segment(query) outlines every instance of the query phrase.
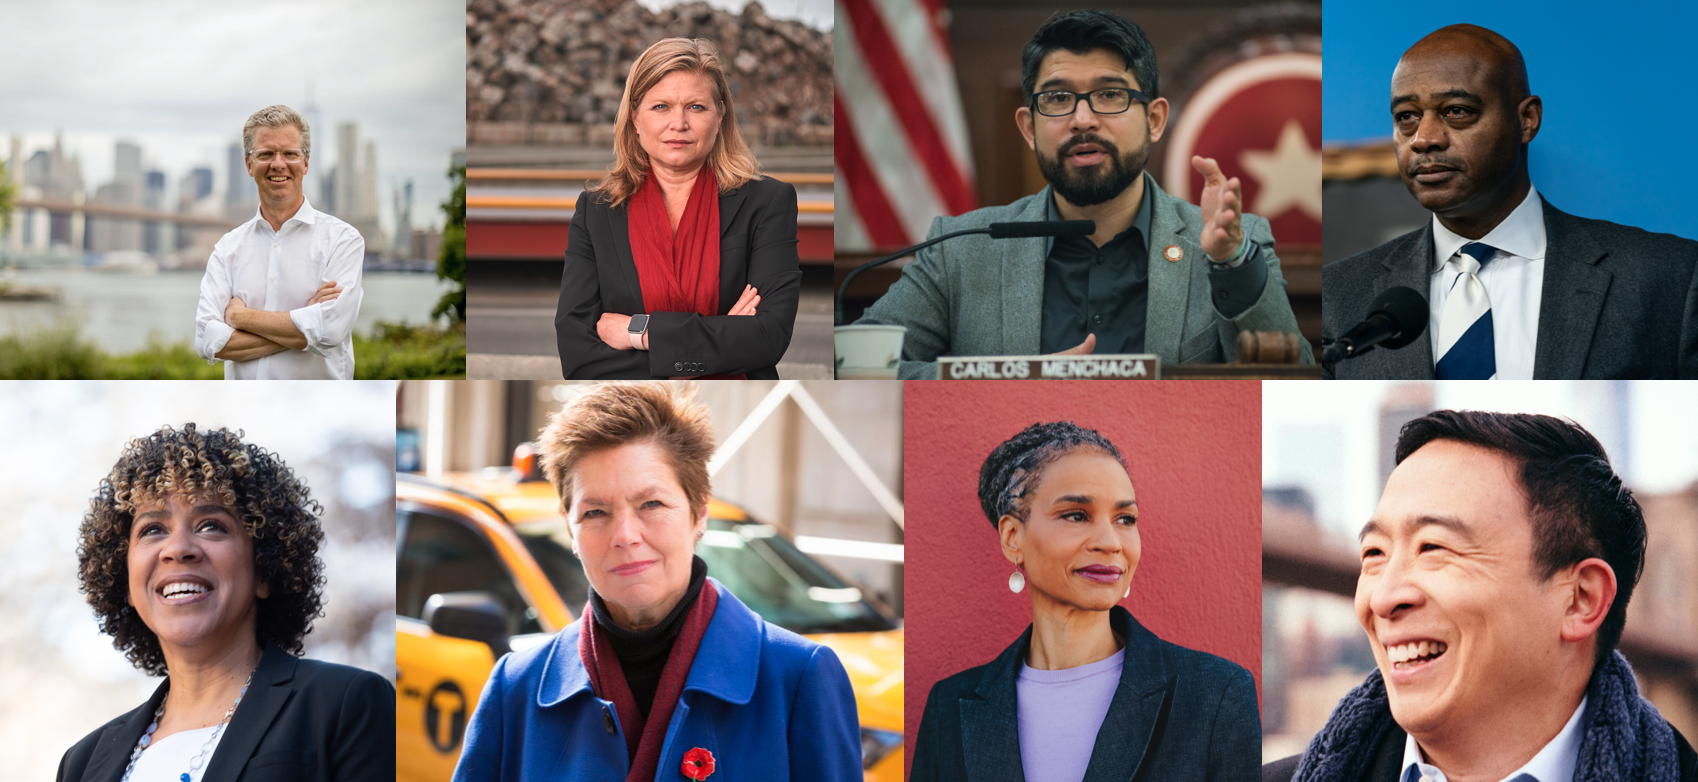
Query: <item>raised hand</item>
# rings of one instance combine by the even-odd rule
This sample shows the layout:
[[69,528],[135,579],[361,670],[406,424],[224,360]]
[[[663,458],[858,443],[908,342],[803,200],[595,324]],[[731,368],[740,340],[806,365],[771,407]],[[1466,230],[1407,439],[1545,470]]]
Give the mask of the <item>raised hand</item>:
[[1093,333],[1087,335],[1084,341],[1078,345],[1049,355],[1088,355],[1093,353],[1096,342],[1095,334]]
[[738,300],[728,312],[727,315],[756,315],[756,306],[760,300],[759,292],[751,285],[746,285]]
[[1199,243],[1210,258],[1223,261],[1231,257],[1243,241],[1241,222],[1242,210],[1242,190],[1239,178],[1225,178],[1215,159],[1193,156],[1192,165],[1205,179],[1200,206],[1204,223]]

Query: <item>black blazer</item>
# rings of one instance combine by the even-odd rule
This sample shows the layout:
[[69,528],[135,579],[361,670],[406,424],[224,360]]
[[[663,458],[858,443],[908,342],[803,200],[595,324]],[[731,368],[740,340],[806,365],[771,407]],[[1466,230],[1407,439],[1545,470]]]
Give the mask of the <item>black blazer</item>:
[[[205,771],[204,782],[393,782],[396,771],[394,744],[396,712],[394,687],[380,675],[352,667],[299,658],[267,645],[244,700],[232,716]],[[64,754],[58,772],[58,782],[120,782],[132,751],[169,687],[168,678],[145,704],[93,731]]]
[[[555,323],[564,379],[663,378],[679,375],[745,374],[752,379],[778,379],[776,366],[789,345],[797,311],[801,276],[797,246],[797,196],[793,185],[772,179],[757,179],[720,196],[721,246],[719,316],[671,312],[649,313],[650,350],[617,350],[602,342],[595,329],[602,313],[635,314],[646,312],[632,254],[626,208],[612,209],[602,195],[587,191],[580,197],[569,231],[559,303]],[[747,284],[754,285],[762,299],[754,316],[726,316]]]
[[[1698,377],[1698,242],[1599,220],[1579,218],[1543,202],[1547,246],[1536,338],[1534,379],[1666,379]],[[1385,244],[1323,267],[1323,339],[1337,338],[1362,320],[1371,301],[1382,291],[1397,285],[1412,287],[1425,299],[1429,291],[1434,248],[1431,223]],[[1377,349],[1340,363],[1322,373],[1329,379],[1433,379],[1432,334],[1437,324],[1431,323],[1416,341],[1398,350]]]
[[[1260,762],[1260,720],[1254,681],[1248,670],[1228,660],[1161,640],[1138,623],[1123,607],[1111,608],[1111,625],[1126,641],[1121,679],[1095,743],[1083,782],[1154,780],[1254,781]],[[1017,721],[1016,680],[1030,643],[1031,627],[992,662],[938,681],[928,696],[915,747],[910,782],[1024,782]]]
[[[1359,778],[1359,782],[1399,782],[1399,775],[1407,734],[1394,724],[1376,748],[1367,768]],[[1681,782],[1692,782],[1698,779],[1698,755],[1679,731],[1675,730],[1677,765]],[[1262,782],[1290,782],[1303,755],[1295,755],[1275,761],[1262,767]]]

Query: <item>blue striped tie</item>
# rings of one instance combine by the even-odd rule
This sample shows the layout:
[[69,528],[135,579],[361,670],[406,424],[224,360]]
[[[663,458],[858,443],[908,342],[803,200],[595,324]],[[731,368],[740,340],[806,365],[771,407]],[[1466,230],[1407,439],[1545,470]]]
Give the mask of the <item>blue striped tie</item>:
[[1491,259],[1497,248],[1474,241],[1463,246],[1449,262],[1460,270],[1445,301],[1437,335],[1440,350],[1435,372],[1437,379],[1489,379],[1496,375],[1493,321],[1487,291],[1477,275],[1481,266]]

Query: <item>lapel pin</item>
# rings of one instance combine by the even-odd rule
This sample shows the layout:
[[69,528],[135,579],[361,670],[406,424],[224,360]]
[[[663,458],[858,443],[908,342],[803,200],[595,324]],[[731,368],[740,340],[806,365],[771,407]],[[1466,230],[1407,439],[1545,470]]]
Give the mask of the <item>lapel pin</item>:
[[696,747],[685,753],[681,770],[682,774],[689,779],[698,781],[705,780],[714,773],[716,762],[710,751],[704,748]]
[[1183,250],[1177,245],[1168,245],[1164,251],[1164,256],[1168,262],[1179,262],[1183,257]]

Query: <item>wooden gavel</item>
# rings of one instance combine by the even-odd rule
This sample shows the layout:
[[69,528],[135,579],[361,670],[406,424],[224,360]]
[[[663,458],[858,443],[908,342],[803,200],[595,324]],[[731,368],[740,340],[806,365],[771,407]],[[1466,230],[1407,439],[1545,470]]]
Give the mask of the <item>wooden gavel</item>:
[[1250,331],[1240,331],[1237,338],[1235,363],[1244,364],[1299,364],[1301,336],[1286,332]]

